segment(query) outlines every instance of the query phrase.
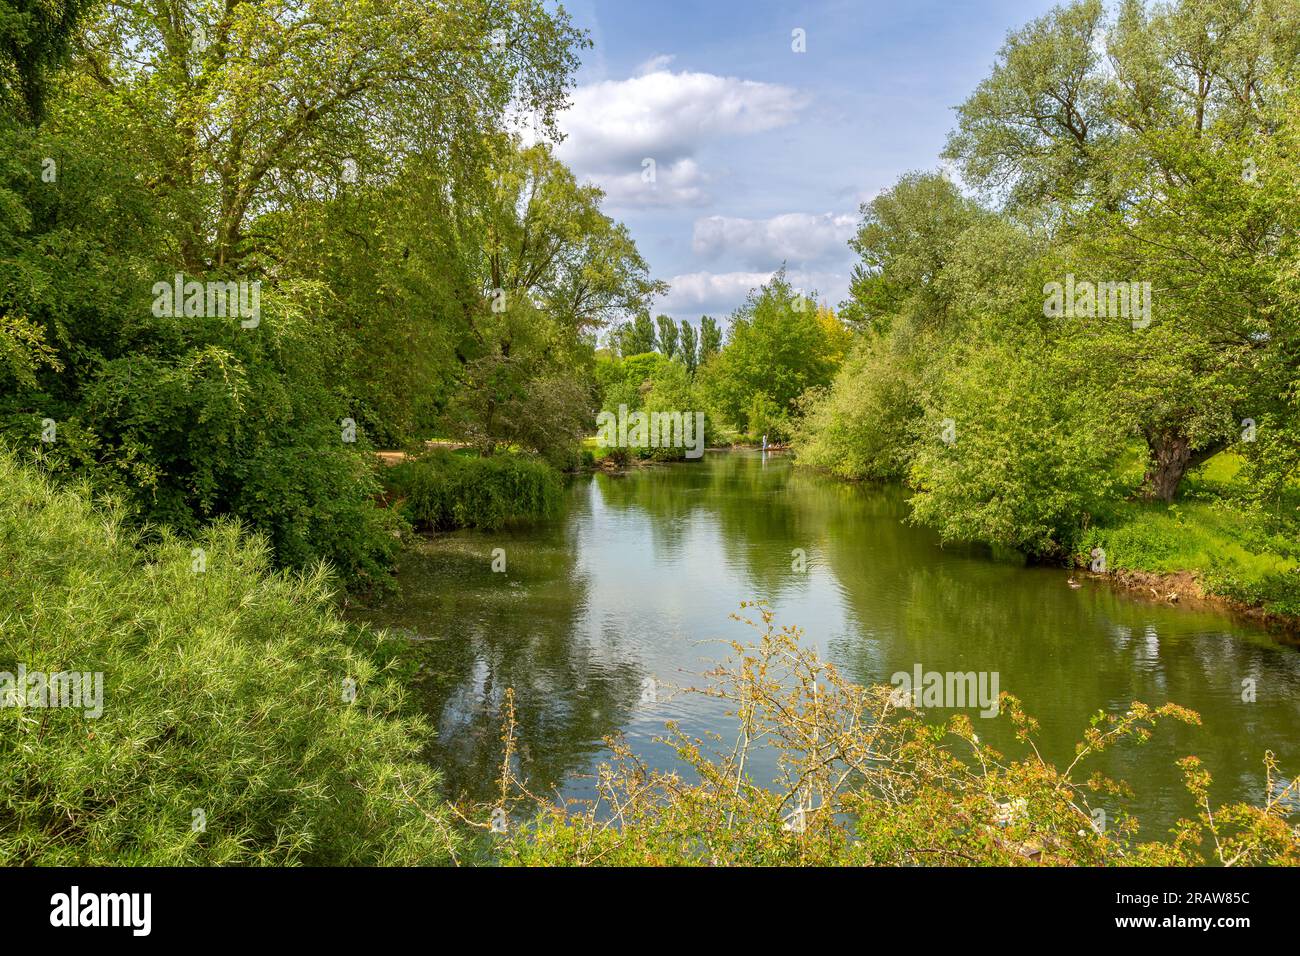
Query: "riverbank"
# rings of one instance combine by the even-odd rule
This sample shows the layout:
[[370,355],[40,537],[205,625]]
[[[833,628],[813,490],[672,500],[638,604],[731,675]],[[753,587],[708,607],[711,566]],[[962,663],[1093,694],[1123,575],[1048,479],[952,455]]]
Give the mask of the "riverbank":
[[1181,571],[1160,573],[1129,569],[1120,569],[1101,573],[1088,572],[1088,577],[1103,581],[1139,599],[1162,605],[1175,605],[1190,609],[1207,609],[1225,612],[1275,633],[1289,643],[1300,643],[1300,616],[1272,613],[1261,605],[1245,603],[1208,590],[1198,574],[1190,571]]
[[[1080,535],[1066,557],[1070,566],[1139,596],[1172,605],[1213,607],[1290,636],[1300,635],[1300,536],[1289,531],[1300,508],[1300,486],[1268,513],[1252,501],[1249,486],[1240,476],[1243,460],[1230,452],[1221,454],[1185,479],[1179,498],[1171,504],[1135,498],[1113,502]],[[1135,489],[1141,482],[1141,464],[1136,458],[1124,481]],[[1040,561],[1059,561],[1060,552],[1029,556]]]
[[1253,504],[1246,484],[1239,476],[1243,461],[1237,456],[1226,452],[1186,479],[1180,498],[1172,504],[1140,500],[1121,501],[1083,536],[1076,561],[1085,567],[1102,558],[1104,572],[1119,586],[1142,593],[1154,592],[1163,601],[1198,600],[1279,630],[1300,634],[1300,541],[1290,530],[1287,516],[1300,506],[1300,493],[1292,495],[1269,514]]

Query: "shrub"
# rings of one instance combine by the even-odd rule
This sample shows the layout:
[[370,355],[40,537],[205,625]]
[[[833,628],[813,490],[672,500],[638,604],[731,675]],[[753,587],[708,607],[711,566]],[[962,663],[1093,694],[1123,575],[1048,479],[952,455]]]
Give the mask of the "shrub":
[[1054,367],[1052,350],[1027,334],[1024,341],[987,343],[956,356],[944,372],[939,392],[929,403],[910,470],[915,518],[936,528],[947,540],[978,540],[1040,554],[1063,553],[1075,544],[1090,515],[1096,514],[1117,494],[1115,467],[1126,432],[1122,418],[1097,394],[1070,381]]
[[[4,621],[0,671],[103,673],[103,712],[96,720],[80,709],[0,706],[0,865],[398,864],[440,862],[454,844],[435,796],[434,772],[413,759],[427,730],[405,715],[398,644],[345,623],[332,608],[329,583],[322,565],[305,574],[272,571],[264,538],[246,538],[232,521],[217,521],[191,542],[164,531],[146,548],[112,511],[96,510],[78,489],[56,490],[44,479],[0,453],[0,621]],[[348,679],[356,681],[355,702],[345,702]]]
[[496,529],[512,521],[549,517],[558,511],[562,487],[559,473],[542,461],[513,455],[476,458],[439,451],[393,469],[392,481],[398,493],[406,496],[408,513],[416,524],[432,530],[450,530],[460,528]]
[[820,468],[842,478],[882,480],[901,478],[905,473],[912,423],[920,414],[910,376],[904,362],[882,339],[864,341],[843,365],[830,388],[811,390],[800,401],[806,416],[795,427],[795,450],[800,464]]

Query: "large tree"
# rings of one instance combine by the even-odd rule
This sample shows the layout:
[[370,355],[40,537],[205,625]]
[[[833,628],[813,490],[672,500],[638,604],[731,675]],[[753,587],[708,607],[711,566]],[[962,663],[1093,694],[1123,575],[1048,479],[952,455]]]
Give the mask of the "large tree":
[[712,404],[725,422],[745,434],[758,435],[764,427],[781,437],[788,432],[786,421],[797,399],[808,389],[830,384],[843,343],[836,337],[833,342],[829,327],[819,318],[816,303],[791,287],[782,268],[762,287],[751,292],[745,303],[733,313],[725,347],[710,362],[704,384]]
[[105,16],[91,26],[82,57],[83,74],[123,137],[150,159],[154,171],[149,183],[174,216],[178,238],[176,265],[195,273],[241,265],[254,248],[248,229],[258,215],[292,202],[326,195],[348,182],[392,178],[409,155],[436,156],[447,165],[478,162],[485,131],[500,128],[510,109],[535,117],[540,129],[551,128],[584,38],[574,31],[562,9],[551,9],[541,0],[265,0],[202,0],[192,3],[109,0]]
[[1285,131],[1296,123],[1289,101],[1300,62],[1300,5],[1294,0],[1190,0],[1149,8],[1137,0],[1125,0],[1109,22],[1098,0],[1083,0],[1056,10],[1010,36],[991,74],[959,110],[959,125],[947,148],[968,181],[1003,199],[1011,212],[1043,208],[1058,245],[1071,250],[1061,257],[1058,282],[1077,272],[1080,279],[1150,283],[1153,299],[1149,321],[1130,322],[1130,316],[1074,316],[1062,323],[1060,334],[1077,338],[1094,372],[1094,387],[1112,392],[1117,408],[1132,413],[1149,449],[1148,490],[1171,501],[1188,469],[1235,442],[1242,422],[1275,409],[1296,335],[1294,314],[1282,306],[1287,262],[1295,262],[1295,154]]

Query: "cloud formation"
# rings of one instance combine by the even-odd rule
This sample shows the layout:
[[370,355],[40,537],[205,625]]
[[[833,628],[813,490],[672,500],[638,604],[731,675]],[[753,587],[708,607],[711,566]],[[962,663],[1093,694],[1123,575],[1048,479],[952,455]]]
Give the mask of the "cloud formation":
[[725,255],[753,268],[773,268],[785,262],[791,265],[807,266],[816,263],[841,262],[849,258],[847,243],[855,232],[857,221],[853,215],[828,213],[820,214],[788,213],[765,219],[713,216],[697,219],[694,224],[692,250],[698,257],[711,260]]
[[[670,290],[654,307],[656,312],[664,312],[678,318],[695,318],[706,313],[722,320],[745,300],[751,290],[756,289],[770,280],[775,270],[770,271],[698,272],[673,276],[669,281]],[[845,274],[827,271],[809,271],[789,270],[786,278],[795,289],[810,295],[815,292],[817,300],[827,302],[833,306],[846,296],[848,279]]]
[[[556,153],[580,175],[607,189],[612,205],[696,204],[704,200],[703,179],[694,157],[705,144],[779,128],[794,123],[808,98],[787,86],[699,72],[667,70],[667,58],[657,57],[643,66],[649,71],[627,79],[590,84],[573,90],[572,104],[559,121],[566,137]],[[656,161],[657,182],[644,183],[641,165],[646,158]]]

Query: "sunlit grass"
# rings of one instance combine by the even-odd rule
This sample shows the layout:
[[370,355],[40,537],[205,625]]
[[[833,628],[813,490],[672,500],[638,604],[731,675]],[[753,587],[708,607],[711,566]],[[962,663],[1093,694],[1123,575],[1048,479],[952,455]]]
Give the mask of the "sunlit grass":
[[[1231,451],[1214,457],[1186,477],[1180,499],[1172,504],[1137,499],[1117,503],[1085,537],[1084,548],[1103,547],[1108,570],[1130,570],[1164,574],[1193,571],[1209,591],[1282,614],[1300,614],[1300,540],[1249,504],[1242,475],[1243,459]],[[1121,466],[1125,478],[1141,472],[1141,458],[1137,457]]]

